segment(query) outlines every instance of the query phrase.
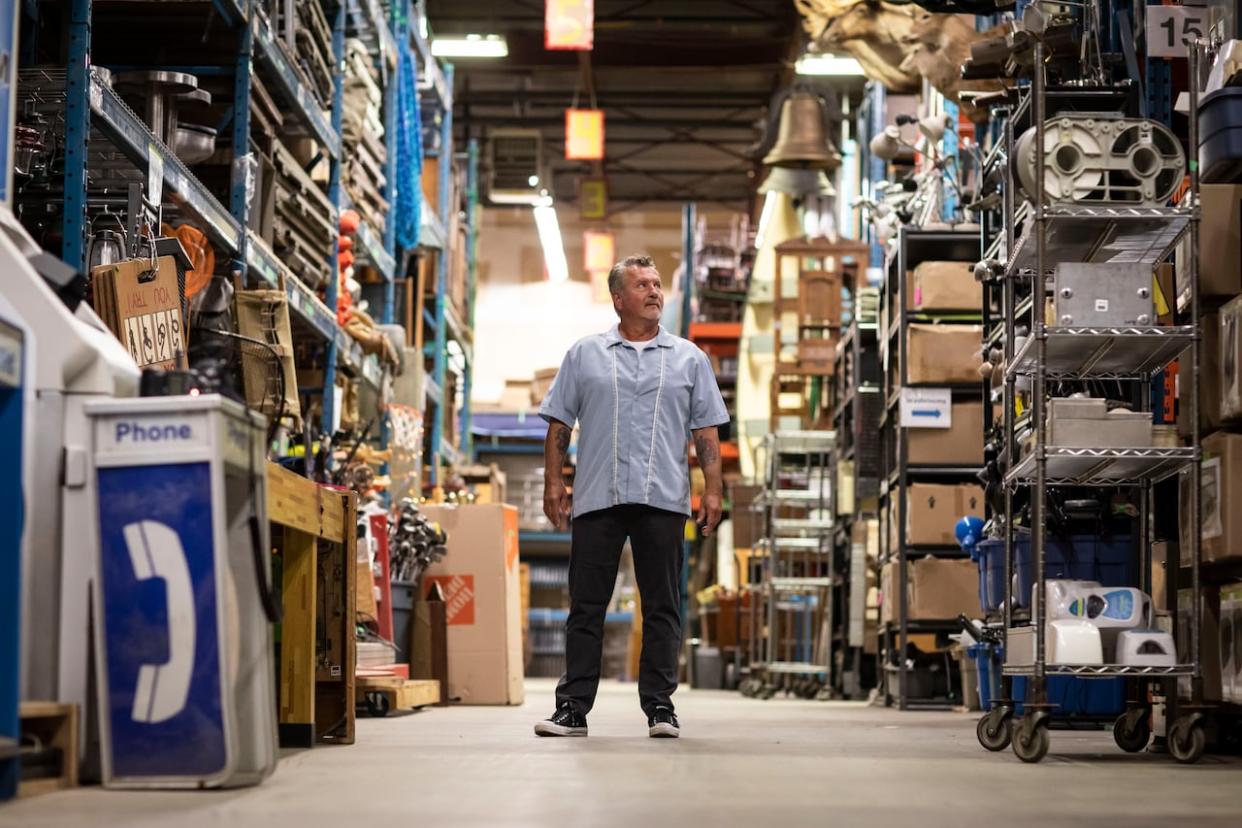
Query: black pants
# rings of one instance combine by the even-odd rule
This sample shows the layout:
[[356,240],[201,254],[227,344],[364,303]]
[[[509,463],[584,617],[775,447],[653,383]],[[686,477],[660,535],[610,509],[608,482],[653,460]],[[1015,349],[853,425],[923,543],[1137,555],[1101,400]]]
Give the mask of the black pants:
[[620,557],[626,539],[630,539],[643,619],[643,637],[639,676],[640,706],[649,717],[657,706],[672,707],[671,697],[677,686],[678,656],[681,643],[680,591],[685,515],[633,503],[591,512],[573,519],[569,582],[571,606],[566,625],[566,672],[556,687],[557,705],[570,704],[584,716],[594,704],[601,673],[602,650],[606,610],[614,592]]

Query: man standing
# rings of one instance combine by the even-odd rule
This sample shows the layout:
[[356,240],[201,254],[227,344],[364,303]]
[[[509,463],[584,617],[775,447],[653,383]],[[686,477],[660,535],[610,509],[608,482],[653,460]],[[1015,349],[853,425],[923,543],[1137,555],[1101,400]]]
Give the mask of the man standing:
[[670,699],[676,688],[681,637],[680,589],[685,521],[691,515],[687,447],[692,435],[707,485],[696,520],[703,534],[711,534],[722,516],[722,483],[718,428],[729,419],[708,358],[695,344],[670,334],[660,326],[663,298],[660,276],[649,256],[631,256],[617,263],[609,273],[609,288],[620,324],[605,333],[585,337],[570,348],[539,413],[549,424],[545,447],[545,512],[552,524],[564,529],[569,517],[569,500],[563,477],[573,425],[579,423],[578,460],[574,480],[572,538],[569,580],[571,607],[566,625],[566,671],[556,690],[557,712],[534,727],[539,736],[587,736],[586,716],[593,706],[600,678],[605,615],[615,584],[621,550],[629,538],[643,611],[643,640],[639,680],[640,701],[652,737],[678,737],[680,728]]

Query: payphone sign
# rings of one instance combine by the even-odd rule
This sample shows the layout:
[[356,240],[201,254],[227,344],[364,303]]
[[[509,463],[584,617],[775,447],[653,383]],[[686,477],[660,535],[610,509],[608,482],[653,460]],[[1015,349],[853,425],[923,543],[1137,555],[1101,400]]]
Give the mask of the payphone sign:
[[207,462],[106,468],[99,469],[100,572],[105,646],[110,763],[112,777],[209,777],[227,770],[228,752],[224,730],[218,640],[217,604],[210,468]]

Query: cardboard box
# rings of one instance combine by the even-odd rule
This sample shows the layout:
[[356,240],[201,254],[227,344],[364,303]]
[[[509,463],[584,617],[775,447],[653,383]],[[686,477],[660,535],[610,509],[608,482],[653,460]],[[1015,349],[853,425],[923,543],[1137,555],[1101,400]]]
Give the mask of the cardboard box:
[[[1200,208],[1201,212],[1199,266],[1199,288],[1202,297],[1232,297],[1242,293],[1242,185],[1205,185],[1200,188]],[[1187,258],[1179,255],[1179,271],[1184,272],[1181,265]],[[1187,279],[1180,278],[1179,287],[1187,284]]]
[[966,516],[984,517],[984,500],[982,487],[974,484],[962,484],[952,485],[916,483],[907,488],[906,544],[952,544],[956,542],[954,531],[957,521]]
[[[1242,434],[1215,432],[1202,440],[1201,502],[1202,526],[1202,560],[1208,562],[1242,559],[1242,512],[1236,506],[1242,499]],[[1180,492],[1181,561],[1183,565],[1189,565],[1191,555],[1190,514],[1190,475],[1181,477]]]
[[449,697],[465,704],[521,704],[524,700],[521,625],[521,591],[518,564],[518,514],[515,507],[501,504],[477,504],[461,506],[423,506],[427,520],[440,523],[448,536],[446,557],[428,569],[427,582],[439,584],[444,592],[448,633]]
[[763,486],[739,484],[732,485],[730,490],[731,518],[733,525],[733,547],[750,550],[762,535],[762,514],[750,508],[756,498],[763,490]]
[[905,428],[908,450],[908,460],[911,465],[953,465],[974,466],[983,464],[983,403],[979,401],[951,403],[951,428]]
[[837,340],[835,336],[826,338],[810,338],[800,340],[797,344],[797,358],[800,367],[806,369],[815,371],[818,375],[831,375],[835,373],[835,357],[837,346]]
[[1169,558],[1170,544],[1165,541],[1152,543],[1151,552],[1151,594],[1154,610],[1162,611],[1167,609],[1167,569]]
[[[930,556],[907,562],[907,619],[942,620],[955,619],[961,612],[974,619],[982,616],[978,592],[978,571],[976,565],[968,559],[948,559]],[[881,621],[896,621],[899,605],[896,589],[898,574],[896,561],[891,561],[883,567],[881,579]]]
[[1205,342],[1201,352],[1216,350],[1216,364],[1212,365],[1210,357],[1200,375],[1212,374],[1205,384],[1205,393],[1199,396],[1205,405],[1210,405],[1209,392],[1214,390],[1218,400],[1215,412],[1220,423],[1242,421],[1242,378],[1239,374],[1239,367],[1242,362],[1242,295],[1220,308],[1216,342],[1212,343],[1206,329],[1208,322],[1205,316],[1203,329]]
[[910,308],[919,311],[979,311],[982,307],[982,284],[974,279],[974,262],[926,261],[916,266],[913,272],[913,296]]
[[908,366],[907,379],[910,384],[965,383],[977,383],[981,381],[977,371],[982,343],[982,327],[978,325],[911,323],[908,330],[907,351]]
[[[1219,313],[1213,312],[1202,315],[1200,328],[1202,339],[1200,352],[1201,368],[1199,379],[1199,424],[1201,436],[1221,427],[1222,387],[1226,380],[1221,371],[1223,350],[1221,317]],[[1179,402],[1176,422],[1178,434],[1183,437],[1190,437],[1189,397]]]
[[532,405],[537,407],[541,404],[552,386],[559,369],[554,367],[536,370],[533,379],[530,384],[530,400]]
[[[1200,641],[1202,664],[1203,692],[1205,701],[1221,701],[1223,696],[1221,649],[1221,593],[1218,587],[1210,586],[1202,589],[1201,612],[1202,619]],[[1190,589],[1178,590],[1176,637],[1178,660],[1188,664],[1194,656],[1190,651],[1190,624],[1193,593]],[[1189,696],[1190,689],[1189,678],[1178,678],[1179,693],[1184,697]]]

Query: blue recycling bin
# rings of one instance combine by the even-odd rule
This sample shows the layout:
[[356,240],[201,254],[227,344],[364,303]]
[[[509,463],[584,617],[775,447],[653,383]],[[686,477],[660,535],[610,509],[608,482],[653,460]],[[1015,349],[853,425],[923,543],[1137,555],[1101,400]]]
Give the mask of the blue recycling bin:
[[272,631],[262,604],[269,550],[265,500],[265,436],[262,419],[234,401],[209,395],[197,397],[163,397],[91,402],[85,408],[92,422],[98,574],[93,602],[103,782],[106,786],[128,788],[207,788],[256,784],[273,771],[278,756]]
[[[1054,719],[1073,720],[1109,719],[1120,715],[1126,710],[1125,683],[1123,678],[1087,679],[1070,676],[1049,676],[1046,680],[1048,702],[1054,706],[1052,713]],[[1003,662],[1003,649],[998,645],[978,643],[967,647],[967,653],[976,663],[980,704],[983,710],[990,710],[993,700],[1001,696],[1001,666]],[[1026,677],[1013,677],[1013,690],[1016,715],[1023,715],[1027,681]]]
[[0,315],[0,468],[7,471],[0,475],[0,500],[5,506],[0,512],[0,802],[16,795],[20,775],[20,764],[15,752],[20,736],[19,699],[22,571],[21,567],[24,505],[23,498],[23,425],[24,393],[23,382],[25,353],[23,332]]

